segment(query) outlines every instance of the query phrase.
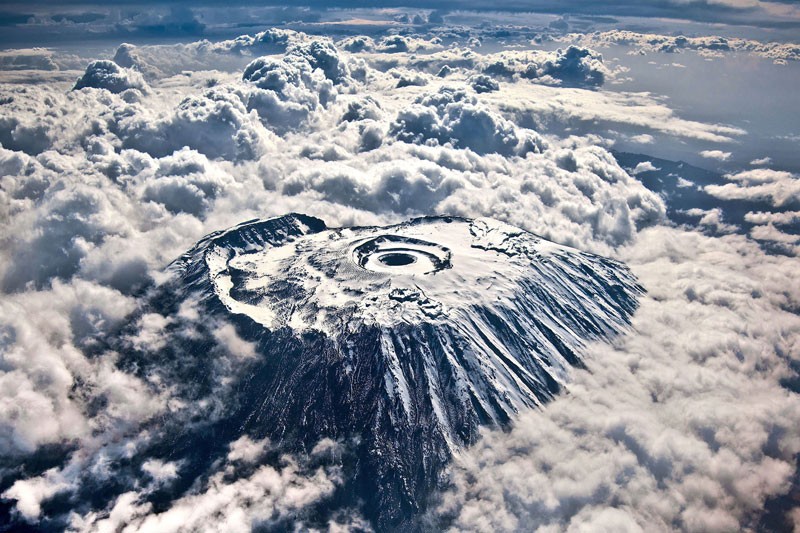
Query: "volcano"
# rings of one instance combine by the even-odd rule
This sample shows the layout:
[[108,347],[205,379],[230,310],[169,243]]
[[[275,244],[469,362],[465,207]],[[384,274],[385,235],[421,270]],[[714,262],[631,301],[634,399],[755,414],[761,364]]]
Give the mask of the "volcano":
[[266,220],[254,220],[207,236],[169,267],[170,278],[151,300],[150,309],[165,315],[180,313],[190,301],[198,326],[192,335],[178,335],[156,354],[133,354],[122,363],[146,373],[153,369],[189,403],[212,393],[203,383],[214,370],[214,328],[223,323],[233,324],[239,336],[254,346],[256,354],[237,373],[218,402],[213,424],[192,423],[191,429],[175,429],[160,453],[167,459],[182,461],[187,479],[209,469],[226,445],[243,435],[270,439],[294,451],[308,450],[324,438],[345,443],[350,452],[344,460],[349,479],[337,497],[349,505],[358,505],[380,530],[409,529],[411,517],[418,516],[432,492],[443,485],[448,460],[478,438],[480,426],[505,426],[522,410],[539,407],[556,395],[568,380],[571,367],[582,367],[581,353],[589,342],[610,338],[626,329],[642,289],[622,263],[552,243],[525,231],[494,220],[429,216],[386,227],[328,228],[320,218],[294,214]]

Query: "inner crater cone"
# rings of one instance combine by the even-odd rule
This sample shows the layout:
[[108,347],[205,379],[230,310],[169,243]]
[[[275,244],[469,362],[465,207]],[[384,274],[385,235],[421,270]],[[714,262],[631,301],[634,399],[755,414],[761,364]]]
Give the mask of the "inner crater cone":
[[417,261],[414,256],[406,253],[388,253],[384,254],[379,257],[379,261],[388,266],[403,266],[411,264]]
[[[213,365],[208,349],[221,339],[214,330],[202,337],[207,324],[233,323],[238,336],[255,347],[256,356],[243,362],[239,375],[212,404],[224,406],[223,427],[213,430],[220,443],[231,442],[245,434],[253,438],[267,437],[292,449],[309,450],[322,439],[351,443],[354,480],[348,489],[353,502],[365,502],[365,512],[381,529],[401,527],[399,520],[421,510],[453,453],[478,439],[480,425],[506,425],[522,410],[538,407],[550,399],[568,382],[570,367],[583,365],[581,356],[588,342],[606,339],[626,330],[642,290],[625,264],[552,243],[520,229],[489,219],[426,217],[387,227],[329,228],[318,218],[296,214],[250,222],[207,236],[171,266],[172,278],[153,301],[154,310],[165,315],[193,305],[201,322],[190,337],[175,338],[170,356],[137,359],[135,367],[161,373],[178,391],[195,387],[198,371],[189,372],[187,361]],[[196,461],[213,461],[215,456],[207,453]]]

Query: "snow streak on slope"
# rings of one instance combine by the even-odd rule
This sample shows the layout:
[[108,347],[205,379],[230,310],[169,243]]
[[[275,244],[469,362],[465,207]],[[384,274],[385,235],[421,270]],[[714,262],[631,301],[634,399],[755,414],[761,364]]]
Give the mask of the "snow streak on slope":
[[323,438],[345,439],[361,435],[360,467],[355,480],[370,489],[356,496],[373,501],[378,524],[395,526],[419,509],[439,481],[439,475],[452,454],[476,439],[480,425],[508,423],[518,411],[543,404],[556,393],[567,378],[569,365],[581,365],[580,351],[589,340],[609,337],[626,327],[642,290],[624,264],[548,242],[524,231],[494,220],[428,216],[393,226],[328,229],[321,220],[303,215],[289,215],[273,219],[252,221],[207,237],[172,266],[178,284],[172,300],[199,297],[208,312],[235,321],[245,339],[255,342],[269,370],[257,370],[241,394],[258,407],[256,412],[239,411],[245,433],[310,443]]

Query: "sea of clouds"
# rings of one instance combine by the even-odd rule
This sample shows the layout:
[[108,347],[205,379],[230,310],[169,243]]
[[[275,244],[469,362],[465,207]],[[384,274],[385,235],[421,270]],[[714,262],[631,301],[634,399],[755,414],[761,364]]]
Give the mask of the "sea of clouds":
[[[239,531],[266,524],[302,523],[303,509],[332,498],[344,475],[335,460],[341,443],[324,442],[307,454],[264,462],[276,443],[243,439],[230,443],[228,458],[161,509],[149,500],[180,477],[181,464],[141,459],[137,472],[120,469],[152,441],[154,423],[213,408],[214,394],[254,352],[229,325],[218,325],[214,383],[201,406],[181,403],[172,384],[118,365],[119,354],[96,339],[116,334],[139,308],[144,292],[165,280],[165,267],[205,234],[254,218],[301,212],[323,218],[331,226],[396,222],[415,215],[440,213],[500,219],[555,241],[626,261],[647,290],[628,335],[586,354],[586,370],[575,371],[567,392],[540,411],[523,412],[510,430],[486,429],[480,442],[456,456],[447,489],[434,496],[424,521],[433,527],[475,531],[730,531],[762,529],[770,503],[796,490],[800,427],[797,369],[800,364],[800,286],[797,281],[798,238],[784,228],[797,222],[800,180],[789,172],[757,167],[727,176],[728,184],[707,186],[706,192],[721,199],[760,199],[776,209],[748,213],[751,233],[712,234],[668,222],[665,201],[618,164],[605,133],[613,129],[631,136],[667,135],[685,141],[730,143],[744,132],[731,126],[685,120],[657,95],[603,91],[603,85],[626,73],[607,65],[591,44],[626,39],[653,53],[657,48],[680,46],[728,52],[709,41],[608,33],[551,51],[530,47],[478,53],[479,41],[444,42],[440,37],[394,35],[333,39],[274,29],[228,41],[156,46],[120,45],[111,58],[89,61],[44,49],[2,53],[0,63],[16,75],[0,87],[0,489],[8,518],[78,531]],[[141,314],[126,343],[157,348],[173,325],[197,319],[190,307],[172,316]],[[328,530],[370,529],[356,509],[332,510]],[[124,478],[105,502],[82,501],[84,487],[116,477]],[[783,503],[776,519],[799,527],[800,509]],[[795,60],[796,50],[750,47],[772,59]],[[51,513],[53,499],[72,503],[72,513]],[[782,254],[767,254],[757,241],[780,242]],[[572,135],[572,127],[593,125],[595,134]]]

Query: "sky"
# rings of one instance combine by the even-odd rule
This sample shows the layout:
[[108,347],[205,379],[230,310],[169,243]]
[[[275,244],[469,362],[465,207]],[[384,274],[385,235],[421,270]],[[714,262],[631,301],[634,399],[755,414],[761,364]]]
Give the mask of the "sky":
[[397,223],[415,216],[439,214],[495,218],[565,245],[627,263],[645,290],[627,333],[586,347],[584,368],[571,371],[565,392],[540,409],[520,412],[510,428],[485,428],[479,441],[455,453],[446,481],[417,519],[435,528],[457,531],[784,531],[800,528],[798,461],[800,450],[800,287],[796,278],[800,236],[800,95],[800,14],[793,2],[675,0],[646,2],[509,2],[487,6],[467,3],[365,5],[347,2],[291,6],[243,2],[224,9],[201,3],[8,3],[0,12],[0,525],[78,531],[188,531],[200,528],[236,531],[289,524],[338,531],[370,530],[369,512],[336,499],[347,473],[337,458],[347,454],[347,442],[322,441],[309,453],[281,455],[280,443],[244,436],[223,446],[226,452],[208,471],[192,478],[181,461],[154,453],[166,440],[159,427],[225,417],[224,401],[254,358],[254,347],[229,324],[215,322],[206,390],[185,401],[189,384],[158,368],[144,371],[125,364],[127,352],[158,354],[172,338],[189,339],[208,324],[190,304],[165,314],[141,312],[149,294],[171,278],[167,266],[204,236],[247,220],[300,212],[322,218],[330,227]]

